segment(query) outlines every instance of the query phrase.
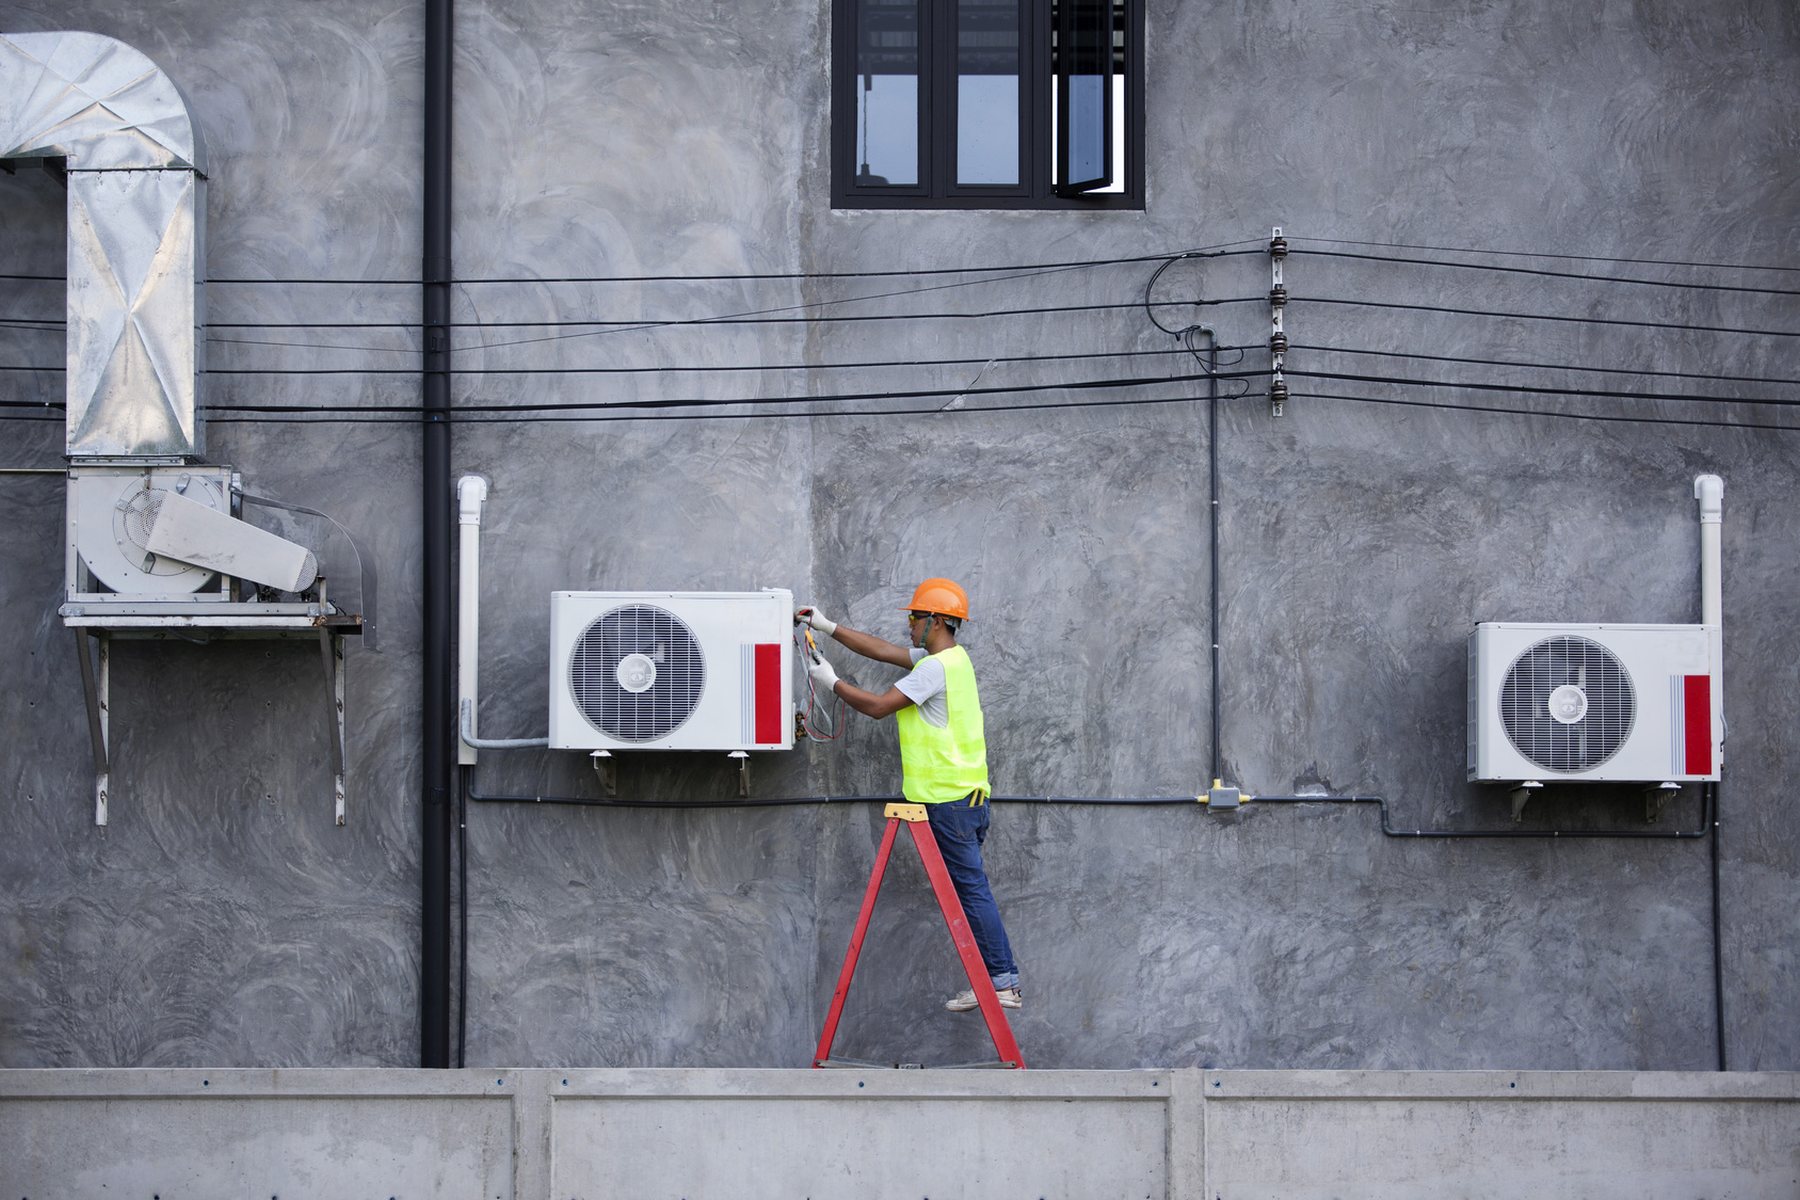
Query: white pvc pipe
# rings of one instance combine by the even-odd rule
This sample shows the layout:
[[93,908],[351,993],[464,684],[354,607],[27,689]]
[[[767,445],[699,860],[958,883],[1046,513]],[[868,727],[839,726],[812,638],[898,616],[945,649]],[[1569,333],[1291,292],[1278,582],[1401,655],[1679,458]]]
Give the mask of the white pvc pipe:
[[[479,557],[480,528],[488,486],[484,477],[468,475],[460,479],[457,487],[459,531],[458,626],[458,707],[462,732],[471,737],[475,731],[475,710],[478,697],[479,595],[480,568]],[[477,750],[464,737],[458,739],[458,763],[468,765],[477,762]]]
[[1702,624],[1716,626],[1722,625],[1722,553],[1721,549],[1723,481],[1718,475],[1706,474],[1695,477],[1693,494],[1699,503],[1701,540],[1701,576]]

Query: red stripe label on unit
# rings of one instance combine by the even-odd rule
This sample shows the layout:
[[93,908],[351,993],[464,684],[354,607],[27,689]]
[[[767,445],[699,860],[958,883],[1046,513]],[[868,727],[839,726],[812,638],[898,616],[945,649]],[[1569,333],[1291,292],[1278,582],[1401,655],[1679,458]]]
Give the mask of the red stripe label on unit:
[[782,742],[781,684],[781,643],[766,643],[754,645],[754,741],[758,744],[775,744]]
[[1713,769],[1710,682],[1710,675],[1688,675],[1683,678],[1684,740],[1687,774],[1710,774]]

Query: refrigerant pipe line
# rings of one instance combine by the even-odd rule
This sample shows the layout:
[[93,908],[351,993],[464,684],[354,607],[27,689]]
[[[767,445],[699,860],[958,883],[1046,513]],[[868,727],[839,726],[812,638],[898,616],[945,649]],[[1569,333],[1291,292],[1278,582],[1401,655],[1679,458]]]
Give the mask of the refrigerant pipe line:
[[[1258,804],[1330,804],[1375,805],[1379,808],[1381,833],[1392,838],[1449,839],[1604,839],[1693,840],[1705,837],[1712,827],[1708,788],[1702,791],[1702,827],[1692,830],[1454,830],[1393,827],[1386,798],[1375,795],[1298,794],[1244,797],[1242,807],[1253,807]],[[820,794],[782,797],[742,797],[723,799],[657,799],[630,797],[600,797],[535,794],[498,795],[478,792],[471,768],[468,798],[477,802],[565,806],[667,809],[711,809],[840,805],[844,804],[901,802],[901,795]],[[1205,795],[1118,796],[1030,795],[992,794],[989,802],[1046,805],[1083,805],[1101,807],[1206,806]]]

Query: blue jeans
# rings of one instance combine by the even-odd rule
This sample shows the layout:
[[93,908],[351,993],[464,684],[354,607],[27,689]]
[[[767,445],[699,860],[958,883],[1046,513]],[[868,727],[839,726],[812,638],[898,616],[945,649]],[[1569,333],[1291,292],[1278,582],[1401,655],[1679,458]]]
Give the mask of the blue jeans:
[[989,805],[985,802],[972,807],[965,800],[925,805],[928,821],[994,987],[998,990],[1019,987],[1020,979],[1010,944],[984,869],[981,850],[989,825]]

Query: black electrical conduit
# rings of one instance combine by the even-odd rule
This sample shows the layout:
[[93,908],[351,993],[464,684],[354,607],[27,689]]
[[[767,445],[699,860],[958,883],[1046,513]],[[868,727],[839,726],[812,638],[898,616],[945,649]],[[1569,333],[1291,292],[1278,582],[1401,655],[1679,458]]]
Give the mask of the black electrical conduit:
[[451,91],[454,45],[452,0],[425,0],[422,297],[422,463],[423,609],[421,718],[422,734],[420,1065],[426,1068],[450,1067],[450,836],[452,765],[456,754],[450,672],[454,649],[451,618],[451,388]]

